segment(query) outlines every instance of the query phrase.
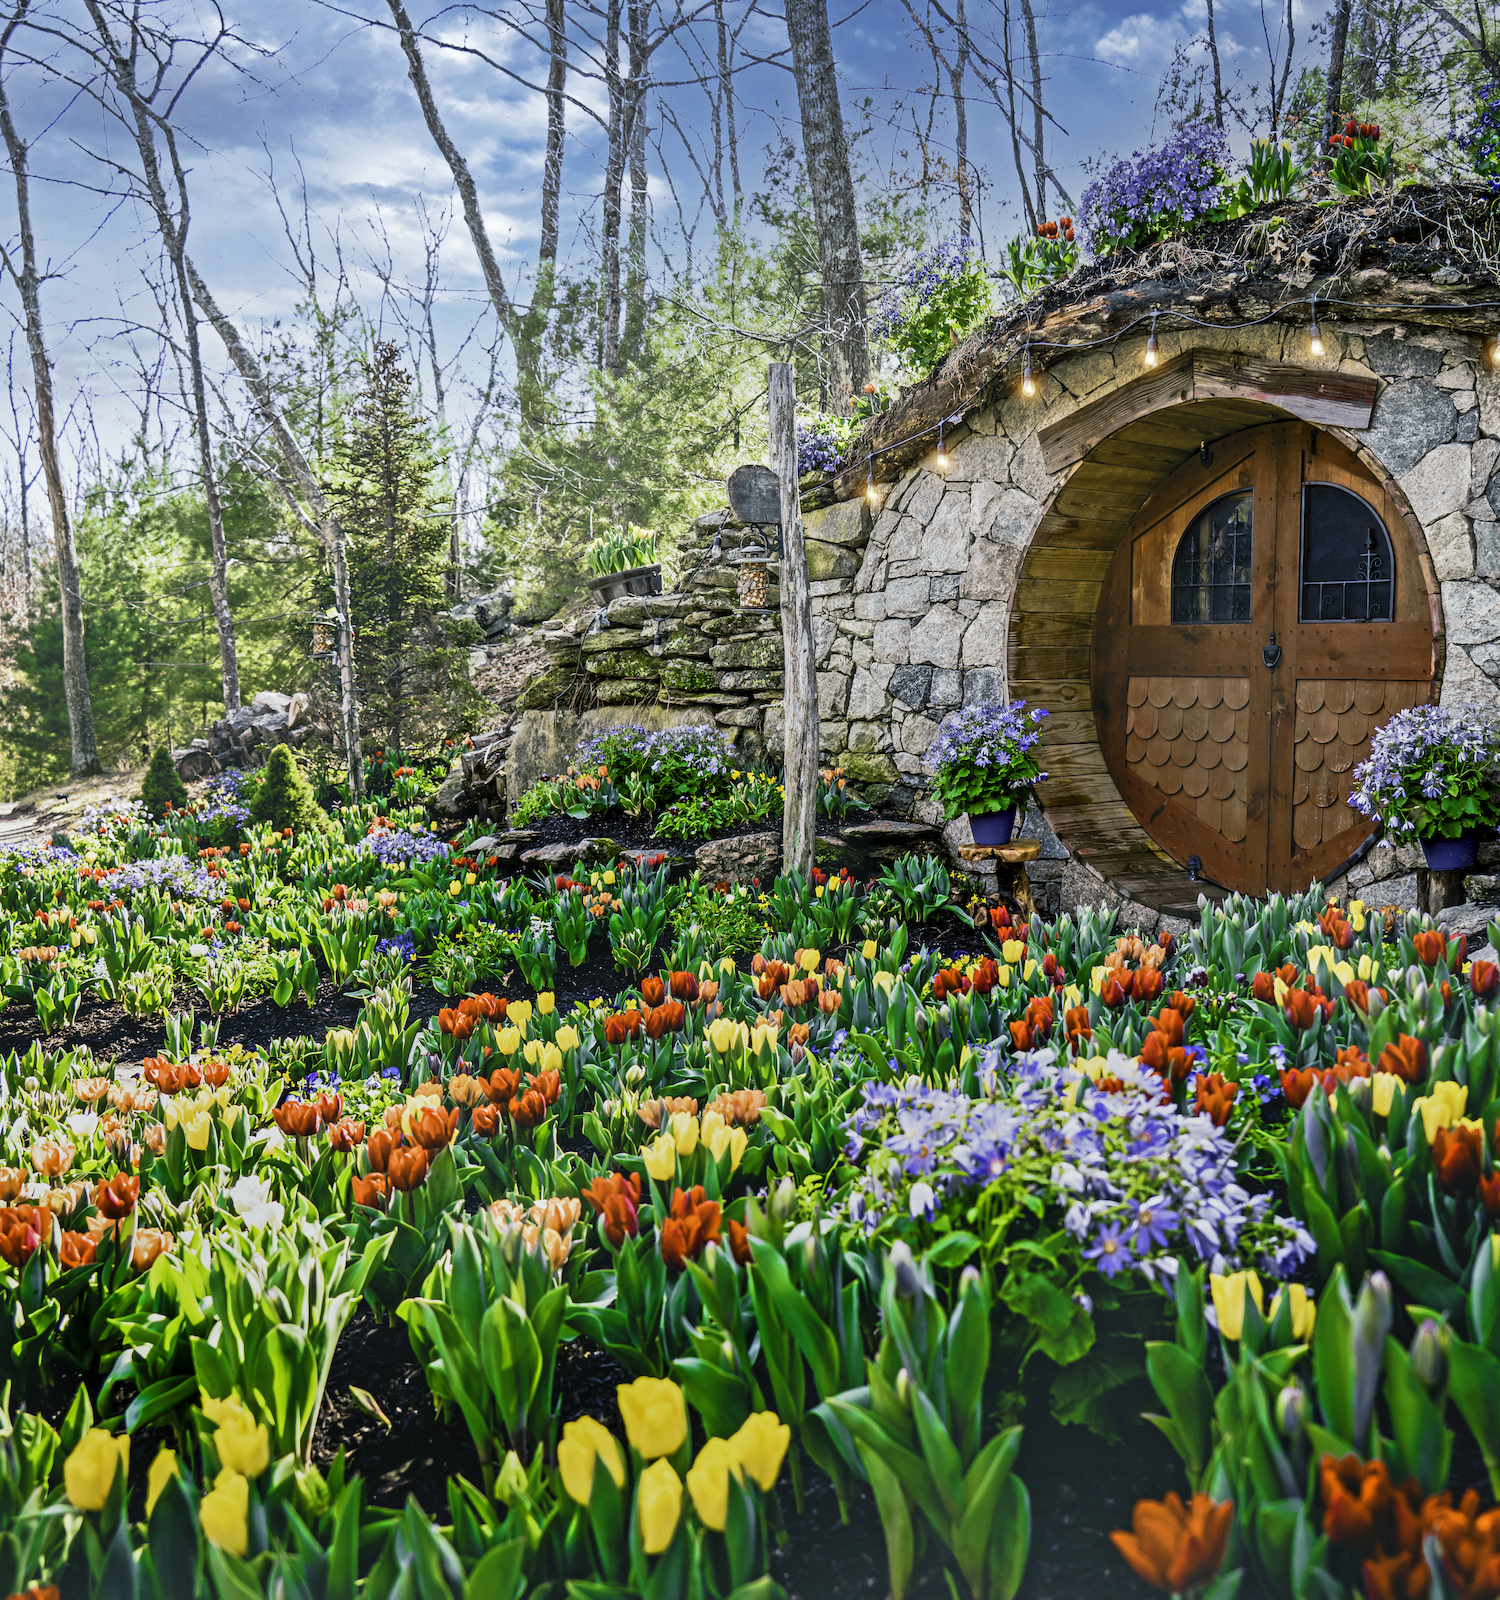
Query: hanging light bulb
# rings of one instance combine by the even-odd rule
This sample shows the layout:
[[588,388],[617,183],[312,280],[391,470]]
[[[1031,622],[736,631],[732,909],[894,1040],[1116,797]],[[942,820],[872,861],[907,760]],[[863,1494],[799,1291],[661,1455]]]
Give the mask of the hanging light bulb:
[[1021,388],[1022,395],[1030,399],[1036,395],[1036,386],[1032,367],[1029,343],[1025,349]]
[[867,482],[865,490],[867,500],[873,507],[877,498],[877,492],[873,474],[873,456],[869,460],[867,472]]
[[1317,319],[1316,304],[1315,296],[1311,302],[1311,320],[1309,334],[1309,353],[1316,358],[1324,357],[1325,350],[1320,327]]
[[1492,334],[1482,341],[1482,357],[1485,365],[1492,369],[1500,369],[1500,334]]
[[943,425],[940,421],[939,428],[938,448],[934,461],[935,470],[940,474],[946,474],[950,464],[949,458],[945,450],[943,442]]
[[1154,369],[1159,363],[1159,346],[1156,331],[1156,313],[1153,313],[1151,330],[1146,343],[1144,358],[1144,364],[1147,369]]

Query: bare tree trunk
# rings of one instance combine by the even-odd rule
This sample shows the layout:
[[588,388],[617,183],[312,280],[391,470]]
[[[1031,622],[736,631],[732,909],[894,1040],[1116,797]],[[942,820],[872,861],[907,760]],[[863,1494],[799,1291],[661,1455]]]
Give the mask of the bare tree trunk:
[[956,8],[957,28],[957,45],[954,63],[949,74],[955,121],[955,152],[960,232],[962,238],[969,239],[974,231],[973,191],[968,156],[968,127],[964,82],[970,55],[970,41],[964,0],[959,0]]
[[718,66],[725,113],[725,127],[730,168],[734,215],[738,217],[742,196],[738,157],[738,141],[731,59],[731,52],[737,41],[738,29],[732,37],[728,35],[723,21],[722,6],[716,12],[718,20]]
[[[648,213],[646,146],[647,122],[644,92],[635,102],[630,143],[631,202],[622,347],[622,359],[637,358],[640,354],[645,332],[646,253]],[[642,19],[642,7],[633,7],[631,60],[644,70],[646,57],[638,48],[638,25]],[[632,84],[637,76],[633,69]]]
[[[522,433],[532,433],[542,422],[542,389],[540,369],[540,341],[521,325],[523,320],[506,290],[479,203],[476,184],[465,159],[445,129],[426,71],[417,35],[402,0],[387,0],[408,65],[408,72],[431,137],[448,165],[459,194],[466,223],[496,315],[510,337],[516,354],[518,401]],[[551,111],[549,106],[549,143]]]
[[46,350],[40,300],[40,282],[30,211],[28,148],[13,124],[5,83],[4,56],[16,28],[20,26],[28,8],[28,0],[19,0],[0,39],[0,122],[15,185],[21,257],[19,268],[8,251],[0,250],[0,260],[16,285],[21,299],[35,394],[39,451],[48,494],[58,575],[63,646],[63,676],[70,731],[70,773],[76,777],[102,771],[97,749],[84,645],[84,619],[77,554],[57,450],[52,374]]
[[1036,207],[1039,220],[1045,219],[1047,213],[1046,186],[1049,173],[1044,154],[1045,118],[1037,30],[1031,0],[1020,0],[1025,28],[1032,83],[1031,93],[1034,122],[1034,130],[1032,151],[1035,165]]
[[[1207,36],[1212,66],[1213,86],[1214,123],[1217,128],[1222,129],[1224,125],[1223,110],[1224,99],[1223,94],[1220,57],[1217,44],[1216,27],[1213,0],[1206,0],[1207,8]],[[1348,0],[1342,0],[1346,7]]]
[[543,271],[554,268],[558,251],[560,202],[565,140],[565,91],[568,62],[565,7],[565,0],[546,0],[546,21],[549,45],[549,71],[547,85],[547,131],[544,164],[539,250],[539,283]]
[[[623,180],[628,156],[629,128],[627,124],[626,87],[619,70],[622,0],[608,0],[605,57],[605,73],[609,104],[606,167],[604,180],[602,242],[603,316],[602,367],[610,373],[618,372],[621,310],[621,276],[620,243]],[[633,25],[635,4],[632,0],[630,21]]]
[[[190,217],[186,178],[176,147],[175,130],[152,106],[136,81],[133,47],[122,47],[113,36],[97,0],[85,0],[100,43],[109,56],[115,86],[131,110],[132,130],[142,165],[142,179],[172,269],[185,336],[195,432],[210,532],[211,562],[209,585],[219,644],[223,704],[227,713],[241,705],[234,627],[227,586],[227,545],[208,412],[197,317],[183,264]],[[167,194],[156,147],[156,131],[163,133],[177,193],[176,214]]]
[[784,654],[784,759],[783,870],[796,869],[810,880],[815,858],[819,733],[818,695],[805,537],[800,511],[795,424],[795,370],[791,363],[769,363],[768,389],[771,466],[780,480],[783,553],[779,585]]
[[1328,158],[1331,137],[1342,123],[1342,97],[1345,55],[1352,0],[1336,0],[1333,12],[1329,62],[1327,74],[1325,110],[1320,147],[1324,160]]
[[344,534],[308,461],[282,415],[269,380],[243,340],[234,322],[220,309],[190,257],[184,256],[184,265],[195,302],[218,334],[248,391],[264,427],[271,436],[292,477],[292,485],[279,484],[292,507],[321,543],[330,564],[339,630],[338,659],[341,687],[341,705],[351,799],[363,796],[363,774],[356,684],[354,670],[349,581]]
[[1028,225],[1028,232],[1034,234],[1041,219],[1028,182],[1022,159],[1022,150],[1017,115],[1014,58],[1012,47],[1010,0],[1003,0],[1002,19],[1004,52],[1003,59],[1007,95],[1006,118],[1010,130],[1014,164]]
[[867,325],[867,308],[853,183],[839,98],[826,0],[786,0],[786,17],[802,126],[804,155],[818,238],[825,321],[824,345],[830,409],[841,412],[869,379],[871,370]]

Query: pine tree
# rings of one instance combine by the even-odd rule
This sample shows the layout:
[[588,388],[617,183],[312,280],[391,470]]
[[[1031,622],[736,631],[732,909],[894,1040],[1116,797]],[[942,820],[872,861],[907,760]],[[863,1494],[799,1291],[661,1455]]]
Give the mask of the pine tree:
[[443,564],[450,529],[439,514],[438,456],[426,425],[412,404],[412,376],[401,367],[397,346],[380,342],[362,363],[363,382],[351,408],[349,426],[332,453],[334,476],[327,490],[348,540],[353,624],[362,721],[368,733],[397,751],[432,735],[449,719],[455,664],[433,624],[444,599]]
[[271,824],[278,833],[290,827],[298,833],[315,832],[332,833],[333,826],[328,816],[317,803],[309,783],[288,746],[279,744],[273,748],[260,775],[258,787],[249,809],[252,821]]
[[143,781],[141,798],[150,814],[160,820],[169,808],[183,810],[188,802],[188,794],[167,747],[163,745],[156,748]]

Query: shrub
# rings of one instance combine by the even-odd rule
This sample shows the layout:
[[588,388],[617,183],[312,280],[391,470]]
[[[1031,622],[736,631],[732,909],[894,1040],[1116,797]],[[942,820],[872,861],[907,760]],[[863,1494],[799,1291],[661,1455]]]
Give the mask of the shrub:
[[1373,735],[1370,758],[1353,769],[1355,787],[1347,802],[1355,810],[1383,824],[1391,838],[1456,838],[1476,829],[1493,829],[1500,817],[1500,731],[1487,723],[1481,708],[1471,703],[1452,712],[1438,706],[1416,706],[1398,712]]
[[152,816],[161,819],[168,809],[185,810],[188,800],[187,791],[166,746],[159,746],[153,754],[142,788],[141,799]]
[[277,745],[272,751],[262,772],[258,791],[250,807],[250,816],[255,822],[270,823],[278,832],[290,828],[299,833],[311,831],[330,833],[334,830],[329,818],[317,803],[310,786],[287,745]]

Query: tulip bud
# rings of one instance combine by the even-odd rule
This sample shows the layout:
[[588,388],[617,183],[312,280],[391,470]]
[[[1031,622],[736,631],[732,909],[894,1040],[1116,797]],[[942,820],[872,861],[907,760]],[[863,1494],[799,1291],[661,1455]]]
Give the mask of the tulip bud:
[[527,1473],[516,1452],[510,1449],[507,1453],[495,1485],[495,1496],[503,1503],[510,1505],[525,1496],[529,1489]]
[[898,1400],[904,1409],[911,1411],[911,1379],[907,1368],[902,1367],[898,1373],[896,1383],[896,1391]]
[[1307,1402],[1305,1392],[1299,1384],[1291,1383],[1283,1388],[1276,1401],[1276,1420],[1278,1428],[1285,1437],[1294,1441],[1302,1435],[1307,1419]]
[[646,1068],[638,1062],[633,1064],[625,1071],[625,1080],[628,1085],[633,1086],[640,1084],[646,1077]]
[[732,1339],[726,1336],[721,1342],[721,1351],[726,1369],[732,1372],[737,1368],[737,1356]]
[[925,1038],[931,1024],[927,1011],[919,1004],[914,1008],[910,1026],[919,1038]]
[[1429,990],[1425,979],[1419,979],[1411,988],[1412,1008],[1419,1013],[1425,1013],[1429,1006]]
[[770,1193],[768,1207],[772,1219],[784,1226],[795,1217],[797,1207],[796,1186],[792,1178],[787,1175]]
[[977,1286],[981,1284],[981,1274],[974,1265],[968,1264],[961,1273],[959,1289],[960,1295],[968,1291],[971,1286]]
[[1368,1115],[1372,1110],[1373,1090],[1372,1080],[1365,1077],[1356,1077],[1351,1079],[1347,1087],[1351,1101],[1361,1112]]
[[1366,1278],[1355,1305],[1352,1329],[1352,1338],[1355,1374],[1354,1397],[1354,1442],[1361,1447],[1368,1431],[1381,1372],[1385,1341],[1392,1323],[1392,1292],[1389,1280],[1383,1272],[1376,1271]]
[[1430,1392],[1439,1389],[1445,1381],[1447,1366],[1444,1332],[1439,1323],[1428,1317],[1419,1325],[1410,1348],[1410,1356],[1413,1372]]
[[894,1276],[895,1290],[898,1298],[911,1300],[917,1298],[921,1291],[921,1284],[910,1247],[903,1241],[898,1241],[892,1246],[888,1260]]
[[1374,1023],[1383,1014],[1386,1004],[1381,992],[1372,986],[1368,992],[1366,1011],[1370,1023]]

